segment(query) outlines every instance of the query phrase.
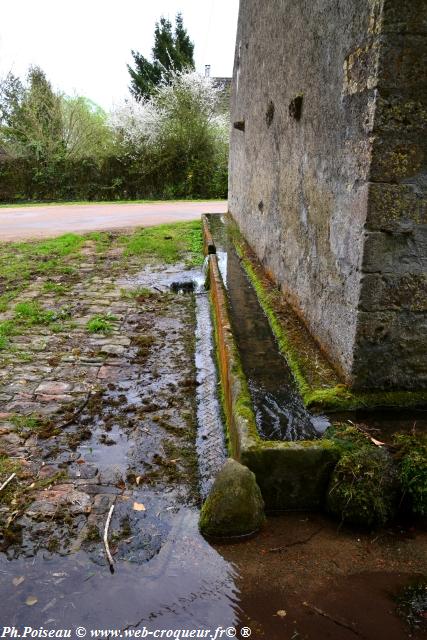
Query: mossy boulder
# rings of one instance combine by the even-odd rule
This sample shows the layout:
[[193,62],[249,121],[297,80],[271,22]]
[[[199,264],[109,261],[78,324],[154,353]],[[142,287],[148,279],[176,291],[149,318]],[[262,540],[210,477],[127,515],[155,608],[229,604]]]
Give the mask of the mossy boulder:
[[327,509],[342,520],[348,523],[370,528],[384,525],[393,518],[396,512],[398,499],[398,484],[396,468],[390,455],[386,450],[370,446],[364,446],[353,450],[349,450],[343,454],[336,466],[331,478],[327,495]]
[[207,499],[202,507],[199,524],[201,532],[204,536],[219,538],[230,538],[249,534],[259,530],[264,520],[264,504],[260,490],[256,482],[255,475],[246,467],[232,459],[228,459],[217,476]]

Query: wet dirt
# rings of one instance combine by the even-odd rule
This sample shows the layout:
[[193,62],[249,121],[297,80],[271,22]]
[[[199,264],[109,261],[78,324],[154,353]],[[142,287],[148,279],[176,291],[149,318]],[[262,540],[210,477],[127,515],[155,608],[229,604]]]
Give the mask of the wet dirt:
[[337,527],[336,523],[319,514],[291,513],[268,519],[267,524],[256,538],[233,545],[216,546],[224,558],[233,564],[237,572],[236,585],[239,590],[239,623],[252,629],[252,637],[273,640],[313,640],[324,639],[345,640],[358,637],[372,640],[382,638],[397,640],[405,638],[424,638],[427,634],[427,626],[423,623],[412,630],[404,619],[396,614],[398,596],[404,586],[414,582],[427,571],[427,533],[420,527],[402,525],[372,534]]

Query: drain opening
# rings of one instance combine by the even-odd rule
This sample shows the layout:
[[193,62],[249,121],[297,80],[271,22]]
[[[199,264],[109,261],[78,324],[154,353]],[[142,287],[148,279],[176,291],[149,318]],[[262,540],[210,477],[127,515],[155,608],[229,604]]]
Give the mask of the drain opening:
[[170,286],[170,290],[175,293],[190,293],[194,292],[195,288],[195,284],[194,281],[179,281],[175,282],[172,282]]

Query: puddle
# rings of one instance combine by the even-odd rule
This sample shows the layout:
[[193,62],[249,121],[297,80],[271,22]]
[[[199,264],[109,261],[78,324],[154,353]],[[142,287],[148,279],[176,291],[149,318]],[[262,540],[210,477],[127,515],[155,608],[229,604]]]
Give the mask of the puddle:
[[[51,440],[39,442],[48,467],[66,472],[64,484],[56,484],[46,498],[53,501],[47,518],[43,501],[37,503],[39,511],[18,518],[22,539],[0,555],[0,624],[41,626],[54,629],[80,626],[121,629],[145,626],[149,628],[204,628],[236,624],[237,594],[234,568],[199,535],[197,478],[192,476],[195,432],[190,419],[196,409],[200,428],[197,433],[200,493],[204,497],[226,456],[221,412],[217,396],[218,381],[214,358],[209,299],[202,286],[205,276],[201,270],[185,270],[181,264],[161,272],[146,270],[135,277],[119,281],[118,287],[148,287],[158,295],[143,301],[141,311],[126,313],[119,331],[127,348],[118,347],[102,368],[102,392],[94,392],[74,422]],[[110,506],[115,505],[109,529],[109,541],[115,564],[114,576],[109,571],[102,542],[103,531]],[[169,297],[158,294],[169,291],[191,295]],[[197,320],[195,354],[193,350],[194,314]],[[37,599],[33,607],[26,604],[27,598]],[[64,498],[66,506],[61,508],[58,501]],[[109,342],[100,339],[99,347]]]
[[292,375],[279,349],[266,317],[260,306],[255,292],[247,277],[231,242],[228,238],[225,225],[219,216],[211,215],[208,220],[217,249],[218,263],[226,287],[230,310],[230,318],[234,334],[254,405],[256,419],[259,432],[263,438],[271,440],[291,440],[319,438],[329,425],[329,421],[325,416],[315,415],[307,411],[298,393]]
[[[153,630],[164,628],[209,628],[222,624],[226,626],[235,624],[237,595],[234,583],[235,569],[199,536],[197,526],[198,514],[196,510],[181,508],[175,516],[168,537],[156,556],[142,566],[130,561],[116,562],[116,571],[112,576],[107,568],[97,566],[83,551],[64,558],[56,556],[46,559],[46,554],[38,554],[34,559],[20,559],[10,563],[0,556],[1,602],[0,623],[10,626],[43,626],[49,629],[74,629],[78,627],[124,629],[144,626]],[[29,596],[37,597],[37,603],[31,607],[24,604]],[[11,581],[20,575],[26,578],[16,588]]]

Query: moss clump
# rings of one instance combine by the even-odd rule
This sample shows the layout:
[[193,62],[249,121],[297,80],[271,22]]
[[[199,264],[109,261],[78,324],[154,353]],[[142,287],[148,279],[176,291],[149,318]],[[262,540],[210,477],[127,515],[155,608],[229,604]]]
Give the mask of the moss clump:
[[370,438],[358,428],[346,423],[335,423],[328,427],[323,435],[323,438],[331,441],[341,454],[351,450],[365,446],[370,445]]
[[[12,460],[6,456],[0,454],[0,485],[7,480],[9,476],[13,473],[19,474],[20,469],[20,465],[16,461]],[[0,504],[10,504],[17,492],[17,485],[15,481],[11,481],[0,494]]]
[[343,521],[360,526],[371,527],[382,526],[392,519],[395,513],[397,504],[397,475],[391,456],[384,450],[366,445],[344,453],[337,464],[332,475],[327,495],[327,505],[330,512],[337,516]]
[[410,507],[413,513],[423,516],[427,515],[427,434],[420,434],[418,435],[398,435],[395,439],[395,443],[398,448],[397,454],[399,479],[403,490],[404,496],[409,498]]

